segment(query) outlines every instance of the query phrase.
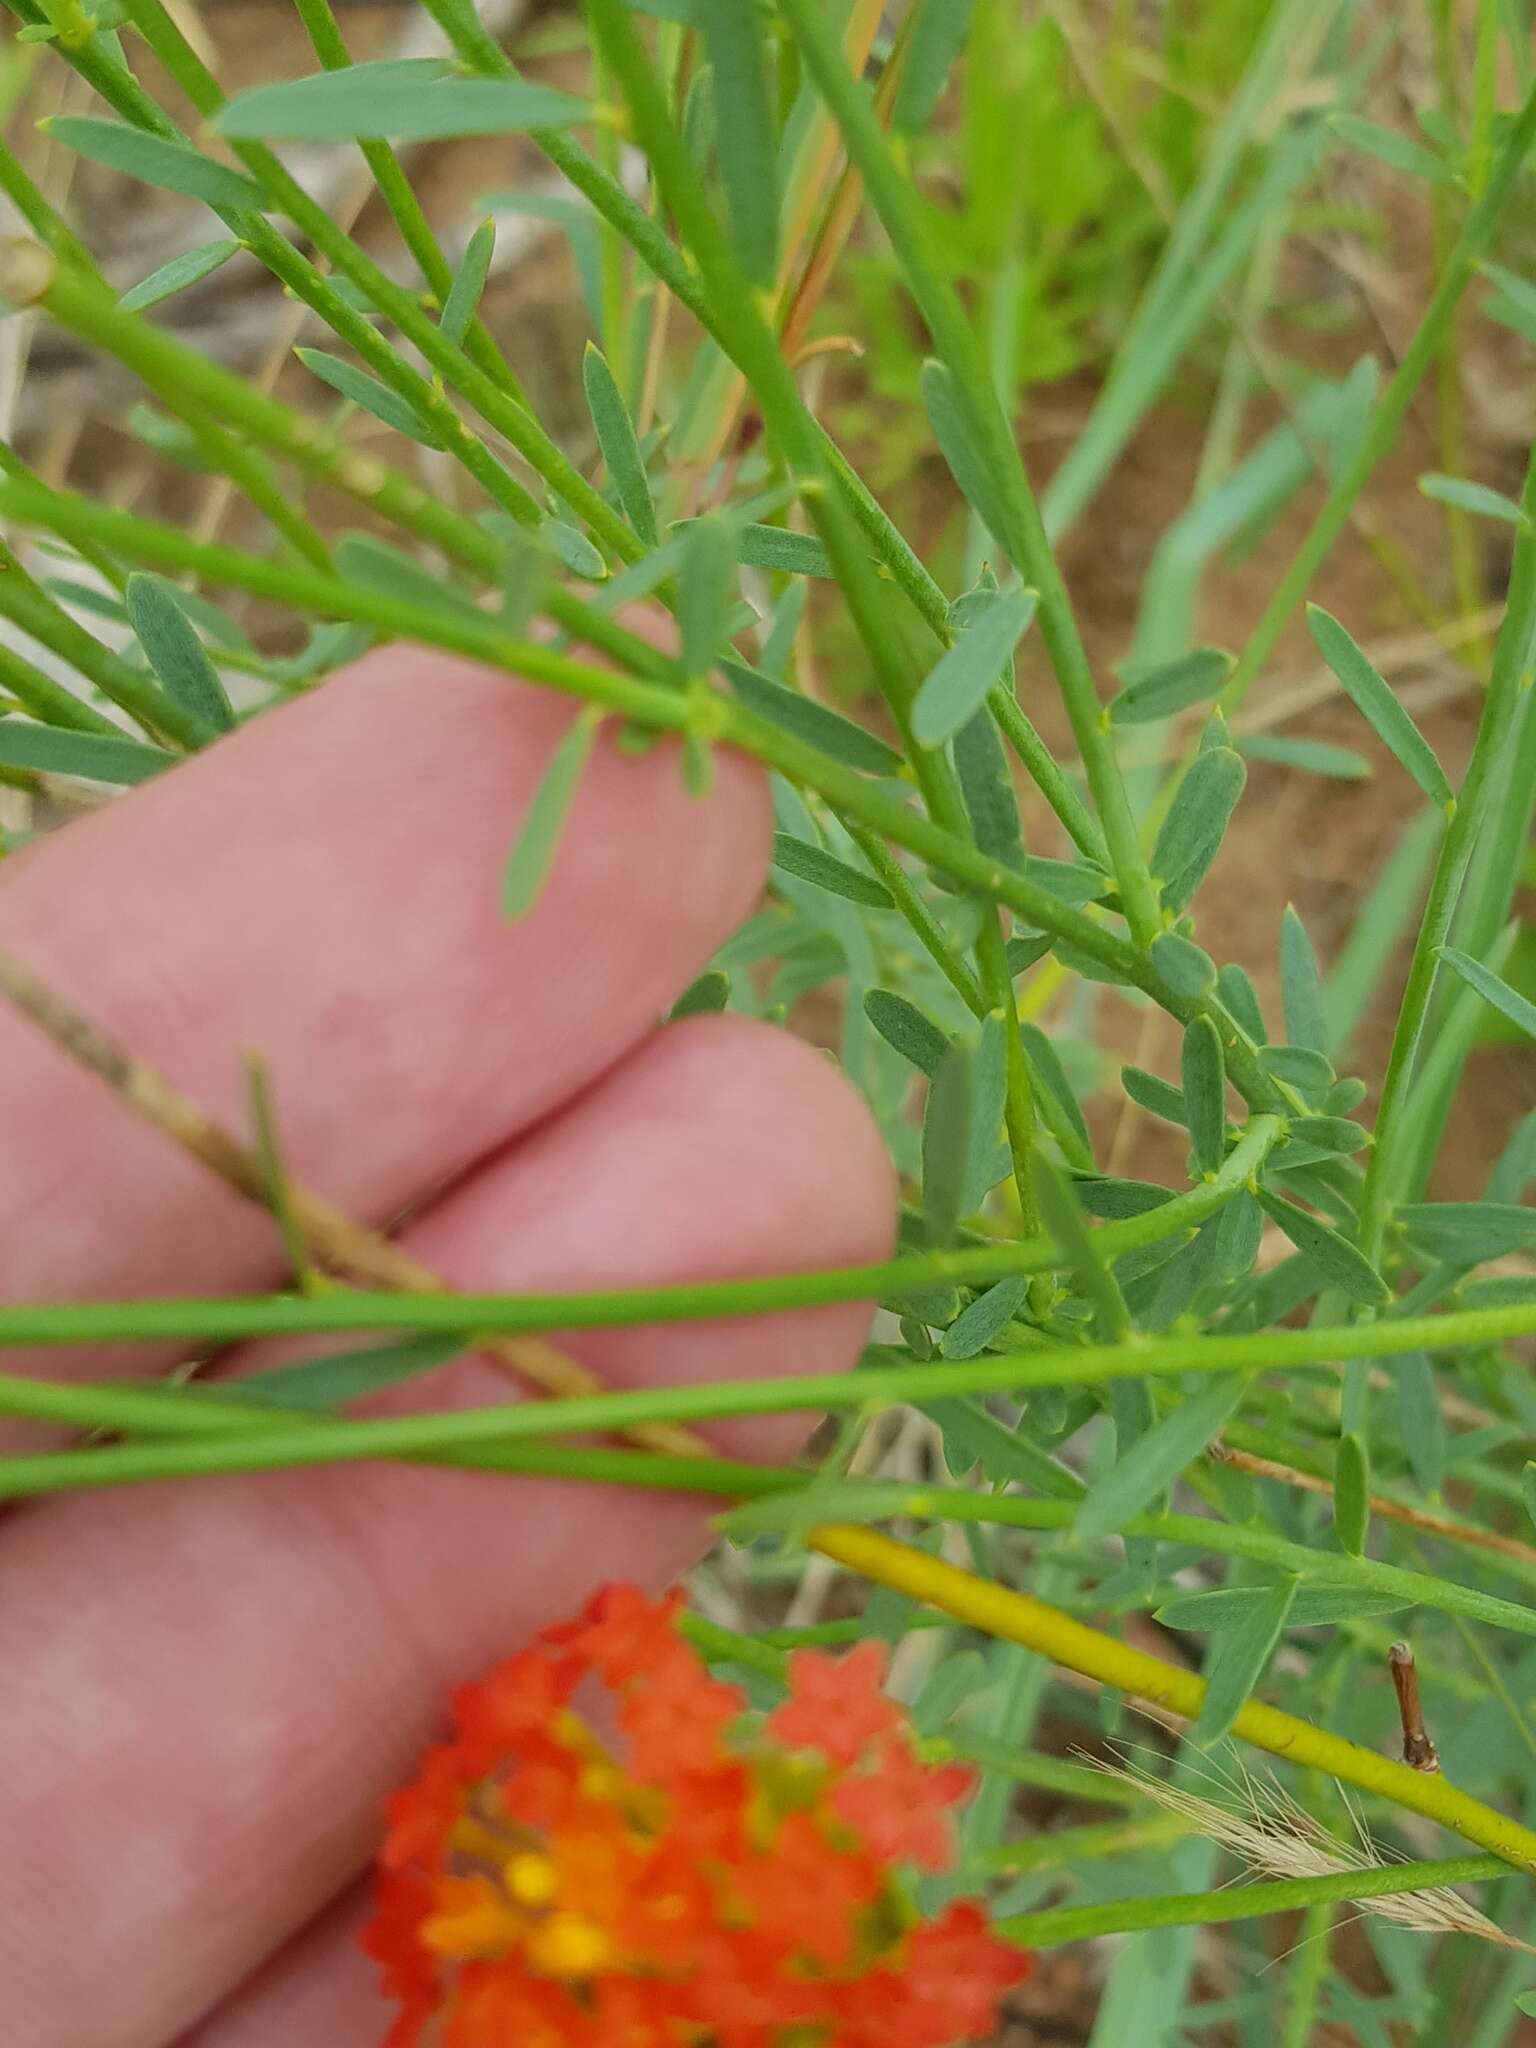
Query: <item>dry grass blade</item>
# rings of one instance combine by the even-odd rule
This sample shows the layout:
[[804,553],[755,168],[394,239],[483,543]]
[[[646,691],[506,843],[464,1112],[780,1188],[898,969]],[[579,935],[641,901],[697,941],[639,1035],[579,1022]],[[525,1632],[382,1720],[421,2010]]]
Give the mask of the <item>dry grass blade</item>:
[[[233,1190],[265,1208],[273,1207],[273,1191],[261,1155],[211,1119],[158,1072],[110,1036],[9,953],[0,950],[0,995],[42,1030],[68,1056],[99,1079],[159,1132],[217,1174]],[[407,1293],[441,1295],[452,1291],[438,1275],[389,1239],[354,1221],[329,1201],[289,1180],[282,1191],[284,1208],[316,1261],[336,1274],[378,1288]],[[480,1335],[473,1344],[541,1394],[565,1398],[604,1390],[598,1377],[543,1338]],[[662,1424],[637,1425],[632,1437],[650,1449],[692,1455],[708,1448],[691,1430]]]
[[[1243,1861],[1253,1873],[1288,1881],[1384,1869],[1403,1859],[1383,1851],[1356,1815],[1357,1841],[1333,1835],[1291,1797],[1271,1774],[1251,1771],[1234,1753],[1234,1770],[1229,1777],[1213,1767],[1208,1774],[1225,1797],[1214,1800],[1161,1778],[1131,1762],[1108,1763],[1087,1756],[1084,1760],[1186,1822],[1191,1829]],[[1536,1949],[1508,1934],[1455,1890],[1440,1888],[1382,1896],[1360,1903],[1360,1910],[1423,1934],[1465,1934],[1508,1949],[1535,1954]]]

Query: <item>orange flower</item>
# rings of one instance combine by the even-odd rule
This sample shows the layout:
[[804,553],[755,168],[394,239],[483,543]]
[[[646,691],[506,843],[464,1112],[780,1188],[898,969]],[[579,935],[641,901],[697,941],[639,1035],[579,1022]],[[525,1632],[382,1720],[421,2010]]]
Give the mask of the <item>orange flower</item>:
[[[762,1722],[751,1717],[742,1691],[714,1678],[678,1632],[679,1598],[652,1600],[633,1587],[613,1586],[453,1701],[454,1739],[428,1754],[417,1782],[391,1801],[374,1916],[363,1939],[399,2012],[386,2048],[944,2048],[988,2031],[998,1996],[1028,1974],[1029,1957],[996,1937],[976,1903],[951,1904],[935,1922],[919,1922],[898,1881],[902,1864],[940,1872],[951,1862],[949,1811],[969,1789],[969,1773],[922,1763],[902,1715],[882,1691],[883,1651],[868,1643],[840,1660],[805,1651],[790,1659],[788,1699]],[[609,1694],[623,1750],[610,1753],[573,1708],[592,1689]]]

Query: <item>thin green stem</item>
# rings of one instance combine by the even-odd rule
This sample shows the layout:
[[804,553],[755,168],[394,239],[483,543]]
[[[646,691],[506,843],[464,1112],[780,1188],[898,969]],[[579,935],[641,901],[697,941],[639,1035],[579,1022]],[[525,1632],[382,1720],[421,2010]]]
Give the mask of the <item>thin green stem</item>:
[[[349,1456],[356,1430],[383,1434],[378,1455],[413,1455],[421,1448],[590,1432],[613,1435],[639,1422],[679,1422],[987,1395],[1204,1373],[1328,1369],[1349,1358],[1379,1358],[1425,1348],[1451,1350],[1528,1337],[1536,1330],[1536,1306],[1524,1304],[1431,1318],[1272,1332],[1250,1337],[1146,1340],[1125,1345],[1039,1350],[923,1365],[875,1351],[873,1364],[845,1374],[634,1390],[431,1418],[432,1444],[411,1435],[423,1418],[339,1425]],[[975,1262],[959,1254],[807,1275],[573,1296],[409,1296],[365,1293],[112,1303],[9,1305],[0,1311],[0,1340],[7,1346],[133,1343],[141,1340],[231,1342],[250,1337],[379,1330],[475,1332],[573,1330],[748,1315],[877,1295],[889,1279],[913,1291],[967,1276]],[[133,1426],[115,1404],[124,1387],[77,1385],[0,1374],[0,1412],[84,1428]],[[1002,1277],[994,1253],[986,1277]]]
[[1416,391],[1439,354],[1453,314],[1495,229],[1511,189],[1536,138],[1536,90],[1532,89],[1503,141],[1484,192],[1468,212],[1428,306],[1393,375],[1378,400],[1358,450],[1344,466],[1248,640],[1220,701],[1228,711],[1241,702],[1267,663],[1283,631],[1377,466],[1396,443],[1398,432]]
[[[1010,907],[1037,928],[1053,931],[1180,1014],[1194,1009],[1167,996],[1136,949],[1072,906],[923,817],[847,768],[720,693],[682,693],[572,661],[541,645],[512,639],[468,609],[462,614],[406,602],[380,591],[220,546],[195,542],[179,530],[31,483],[0,482],[0,509],[70,538],[80,536],[105,542],[127,559],[194,574],[331,619],[348,619],[467,656],[501,672],[522,675],[646,724],[739,746],[877,829],[967,886]],[[1260,1100],[1273,1100],[1273,1090],[1251,1060],[1236,1052],[1230,1060],[1234,1081]]]
[[[395,324],[445,382],[455,388],[494,430],[503,436],[568,506],[624,561],[635,562],[647,552],[642,542],[556,445],[532,414],[445,336],[411,293],[395,283],[292,177],[275,154],[263,144],[241,141],[232,146],[243,164],[335,269],[352,279]],[[124,0],[129,16],[203,117],[215,116],[226,103],[221,89],[159,0]],[[483,484],[500,468],[436,387],[422,378],[362,322],[371,337],[369,354],[383,350],[390,359],[388,382],[410,400]],[[264,241],[251,245],[265,257]]]
[[[1449,812],[1393,1035],[1360,1206],[1358,1243],[1363,1254],[1375,1265],[1382,1245],[1402,1134],[1402,1115],[1428,1018],[1443,945],[1447,943],[1476,840],[1487,819],[1487,794],[1503,760],[1520,699],[1532,684],[1530,654],[1534,619],[1525,607],[1506,612],[1471,756],[1460,790]],[[1514,588],[1526,595],[1536,589],[1536,541],[1528,524],[1516,544],[1522,558]],[[1528,468],[1523,497],[1528,521],[1536,512],[1536,460]]]
[[999,1932],[1027,1947],[1047,1947],[1098,1936],[1193,1924],[1211,1925],[1299,1910],[1490,1880],[1508,1875],[1509,1865],[1495,1856],[1465,1856],[1435,1861],[1400,1863],[1363,1871],[1348,1870],[1323,1876],[1245,1885],[1226,1891],[1116,1901],[1102,1905],[1062,1908],[1015,1916],[999,1923]]
[[1006,532],[999,535],[1024,578],[1039,594],[1039,620],[1090,784],[1132,935],[1144,947],[1162,930],[1162,917],[1072,607],[1009,423],[1003,413],[982,351],[960,300],[929,249],[930,238],[914,186],[899,166],[865,91],[852,76],[816,0],[781,0],[809,71],[836,119],[938,350],[952,375],[996,491]]
[[[387,208],[441,310],[452,287],[453,271],[394,149],[386,141],[360,140],[358,145]],[[296,0],[297,10],[323,67],[332,70],[347,68],[353,61],[329,0]],[[464,341],[465,353],[521,405],[527,406],[525,393],[477,312]]]

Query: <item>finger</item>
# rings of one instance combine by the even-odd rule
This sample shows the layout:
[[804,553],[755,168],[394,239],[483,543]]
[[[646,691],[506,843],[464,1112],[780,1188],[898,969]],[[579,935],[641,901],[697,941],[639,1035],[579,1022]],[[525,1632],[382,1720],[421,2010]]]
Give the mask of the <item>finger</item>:
[[[29,1645],[27,1688],[0,1698],[0,1826],[0,1974],[26,2018],[8,2048],[87,2037],[102,2048],[159,2048],[331,1896],[365,1856],[381,1797],[410,1766],[448,1689],[609,1576],[664,1580],[699,1546],[706,1519],[698,1502],[379,1465],[58,1501],[24,1512],[0,1554],[0,1635]],[[820,1053],[744,1020],[709,1019],[664,1031],[554,1120],[478,1171],[415,1225],[408,1240],[460,1286],[597,1285],[801,1267],[884,1256],[890,1241],[889,1164],[864,1107]],[[867,1309],[846,1305],[738,1323],[582,1333],[569,1347],[614,1383],[813,1371],[846,1365],[867,1323]],[[506,1396],[490,1362],[462,1362],[413,1390],[426,1403]],[[781,1457],[801,1431],[794,1420],[754,1419],[722,1435],[732,1453]]]
[[[500,868],[571,709],[548,695],[415,649],[374,655],[312,696],[261,717],[193,762],[26,852],[0,883],[0,942],[218,1118],[245,1129],[243,1053],[253,1046],[267,1055],[290,1170],[366,1220],[386,1219],[570,1097],[636,1042],[750,907],[765,872],[769,826],[765,780],[744,758],[722,755],[712,797],[686,795],[674,746],[631,760],[601,740],[585,772],[548,886],[532,913],[512,924],[498,910]],[[0,1096],[8,1139],[0,1158],[0,1299],[73,1300],[223,1291],[272,1283],[282,1271],[275,1230],[12,1013],[0,1014]]]
[[371,1886],[357,1882],[263,1966],[211,2014],[177,2042],[174,2048],[323,2048],[374,2048],[386,2035],[391,2013],[377,1990],[377,1972],[359,1947],[359,1935],[371,1908]]

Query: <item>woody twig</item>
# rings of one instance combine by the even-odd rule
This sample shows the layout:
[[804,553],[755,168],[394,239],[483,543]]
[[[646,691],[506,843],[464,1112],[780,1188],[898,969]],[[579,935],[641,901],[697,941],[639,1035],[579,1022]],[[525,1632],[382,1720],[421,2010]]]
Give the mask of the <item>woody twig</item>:
[[[274,1213],[302,1243],[314,1262],[339,1277],[372,1287],[411,1294],[444,1295],[453,1291],[434,1271],[390,1239],[352,1220],[340,1208],[285,1175],[277,1182],[260,1148],[247,1147],[150,1065],[126,1048],[12,955],[0,949],[0,994],[82,1068],[96,1076],[148,1123],[244,1197]],[[468,1341],[541,1395],[565,1397],[603,1391],[601,1379],[544,1338],[481,1333]],[[694,1432],[674,1425],[642,1424],[629,1433],[648,1449],[695,1455],[708,1447]]]
[[1412,1768],[1428,1773],[1438,1773],[1440,1768],[1436,1749],[1425,1728],[1420,1700],[1418,1674],[1411,1646],[1404,1642],[1392,1644],[1388,1654],[1389,1666],[1398,1698],[1403,1734],[1403,1761]]

